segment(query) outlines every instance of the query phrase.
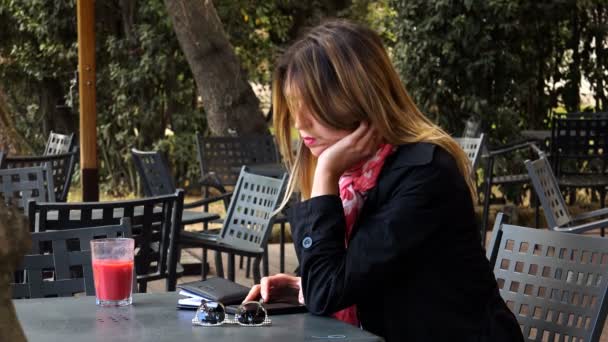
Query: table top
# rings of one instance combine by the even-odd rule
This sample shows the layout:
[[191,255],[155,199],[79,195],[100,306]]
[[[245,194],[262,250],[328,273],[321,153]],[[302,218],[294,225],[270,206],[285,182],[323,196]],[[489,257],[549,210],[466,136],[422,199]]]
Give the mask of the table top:
[[104,308],[95,306],[95,298],[91,296],[13,300],[16,311],[28,341],[157,341],[241,341],[246,342],[274,340],[279,341],[333,341],[338,340],[361,341],[383,341],[381,338],[348,324],[326,317],[315,316],[308,313],[271,316],[272,325],[260,327],[244,327],[230,324],[217,327],[209,327],[193,326],[191,322],[195,311],[175,309],[179,295],[174,292],[152,294],[134,294],[133,305],[119,308]]
[[541,141],[552,138],[551,137],[551,131],[549,130],[523,130],[522,129],[521,134],[523,137],[536,140]]

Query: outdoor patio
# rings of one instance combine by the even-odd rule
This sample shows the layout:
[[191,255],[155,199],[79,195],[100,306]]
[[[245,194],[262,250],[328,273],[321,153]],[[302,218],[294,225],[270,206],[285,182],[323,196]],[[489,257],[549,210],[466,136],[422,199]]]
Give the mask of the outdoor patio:
[[[22,1],[0,0],[0,281],[0,315],[0,342],[54,341],[328,341],[395,342],[406,336],[422,342],[437,336],[518,337],[520,326],[526,341],[608,341],[608,87],[608,3],[604,0],[576,1],[513,1],[377,0],[353,1],[250,1],[128,0]],[[303,245],[302,262],[314,261],[308,285],[309,307],[325,312],[355,302],[358,311],[345,311],[341,320],[309,314],[297,303],[251,303],[239,307],[245,291],[267,275],[294,274],[299,265],[293,243]],[[336,264],[317,256],[342,254],[342,235],[329,236],[344,214],[349,256],[360,257],[344,279],[332,276]],[[299,241],[292,241],[286,210],[309,192],[326,197],[311,198]],[[226,304],[178,306],[180,285],[192,282],[191,293]],[[382,305],[342,292],[349,282],[376,289]],[[495,278],[501,298],[490,297]],[[218,252],[222,257],[222,269],[215,269]],[[347,323],[364,319],[363,329]],[[412,261],[407,270],[393,265]],[[505,312],[504,302],[518,322]],[[445,326],[432,326],[435,318]]]

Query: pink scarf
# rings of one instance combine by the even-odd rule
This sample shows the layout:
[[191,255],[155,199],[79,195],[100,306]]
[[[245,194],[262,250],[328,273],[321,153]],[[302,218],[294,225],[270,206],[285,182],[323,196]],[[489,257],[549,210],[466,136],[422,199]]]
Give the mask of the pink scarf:
[[[340,197],[343,205],[346,224],[345,235],[345,246],[348,247],[348,242],[354,225],[366,198],[368,191],[376,186],[377,180],[387,157],[397,149],[393,146],[388,144],[383,144],[372,158],[352,168],[344,173],[339,180]],[[333,314],[333,317],[348,323],[358,326],[359,322],[355,304]]]

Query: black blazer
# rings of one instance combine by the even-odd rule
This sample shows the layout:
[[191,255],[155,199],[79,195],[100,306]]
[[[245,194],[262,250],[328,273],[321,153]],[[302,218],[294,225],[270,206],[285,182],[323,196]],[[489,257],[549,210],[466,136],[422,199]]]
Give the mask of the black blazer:
[[362,328],[383,337],[388,341],[524,341],[516,319],[499,295],[496,281],[481,244],[470,194],[453,158],[445,150],[432,144],[417,143],[400,146],[386,161],[375,188],[370,191],[352,232],[348,250],[344,247],[345,224],[340,197],[333,195],[319,196],[294,205],[288,212],[296,252],[299,259],[303,291],[308,309],[314,314],[327,315],[356,303]]

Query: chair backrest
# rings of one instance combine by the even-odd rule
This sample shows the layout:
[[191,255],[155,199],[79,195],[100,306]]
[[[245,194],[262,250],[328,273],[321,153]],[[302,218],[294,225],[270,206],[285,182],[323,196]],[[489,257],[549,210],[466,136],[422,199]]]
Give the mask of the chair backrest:
[[39,232],[53,230],[60,230],[117,224],[123,217],[130,218],[133,229],[133,235],[137,252],[135,256],[135,267],[140,285],[151,279],[159,279],[171,276],[170,272],[175,272],[177,264],[177,244],[181,227],[181,217],[183,209],[184,192],[179,188],[174,194],[130,200],[103,202],[94,202],[42,203],[30,201],[29,206],[29,213],[30,231]]
[[567,225],[573,220],[563,197],[560,191],[558,183],[547,158],[541,153],[539,158],[533,161],[527,160],[524,162],[536,194],[543,208],[544,214],[550,229]]
[[[131,227],[130,222],[127,218],[120,221],[119,225],[75,229],[55,231],[32,233],[32,248],[30,253],[26,254],[22,263],[17,269],[19,274],[26,275],[12,284],[12,298],[33,298],[63,296],[71,296],[76,293],[84,292],[88,295],[95,295],[95,291],[92,271],[90,241],[97,238],[131,237]],[[50,244],[51,251],[44,248]],[[50,273],[51,277],[44,276]],[[77,244],[71,243],[77,241]]]
[[132,148],[131,152],[135,166],[141,180],[145,196],[158,196],[175,193],[176,189],[172,176],[165,159],[161,153],[157,151],[142,151]]
[[479,137],[481,128],[481,120],[480,120],[474,116],[470,116],[465,122],[465,125],[463,131],[462,137],[467,138],[475,138]]
[[64,153],[71,152],[71,150],[74,145],[74,135],[75,134],[71,133],[67,135],[57,133],[50,131],[48,139],[43,154],[46,155],[59,154]]
[[554,171],[557,176],[566,175],[582,175],[589,174],[594,175],[599,174],[604,175],[608,175],[608,114],[604,113],[578,113],[568,115],[564,117],[554,117],[553,122],[551,140],[551,154]]
[[4,151],[0,150],[0,168],[4,167],[3,166],[4,161],[5,157],[5,155]]
[[239,176],[234,170],[235,167],[240,167],[244,165],[267,163],[275,163],[280,161],[278,151],[273,136],[269,135],[256,135],[237,137],[204,137],[199,133],[197,133],[197,146],[199,163],[202,177],[210,181],[213,185],[230,186],[234,186],[237,182]]
[[21,168],[35,166],[45,166],[49,164],[52,171],[55,201],[60,202],[66,202],[68,196],[77,158],[78,158],[78,151],[77,149],[71,152],[50,155],[34,156],[10,156],[6,158],[4,164],[0,168]]
[[466,154],[471,162],[473,170],[475,170],[478,164],[479,160],[481,156],[481,152],[485,142],[485,135],[482,133],[479,137],[475,138],[471,137],[464,137],[454,138],[459,144]]
[[220,235],[223,243],[229,244],[238,248],[253,249],[264,248],[267,242],[274,218],[272,214],[282,197],[287,178],[287,173],[280,179],[258,175],[247,172],[247,167],[243,165],[228,208]]
[[501,295],[522,326],[524,337],[529,341],[575,341],[599,341],[608,306],[607,298],[608,284],[608,239],[581,235],[515,226],[502,223],[502,214],[498,215],[494,229],[492,246],[488,251],[488,257],[494,269]]
[[27,214],[28,210],[28,201],[33,200],[46,202],[55,200],[54,195],[53,177],[46,177],[51,173],[49,164],[48,166],[37,166],[24,168],[0,169],[0,197],[4,198],[5,203],[15,202],[18,208],[23,209]]

